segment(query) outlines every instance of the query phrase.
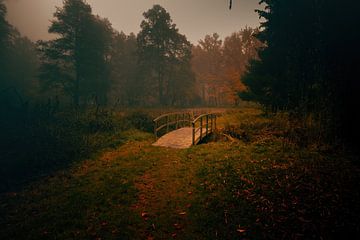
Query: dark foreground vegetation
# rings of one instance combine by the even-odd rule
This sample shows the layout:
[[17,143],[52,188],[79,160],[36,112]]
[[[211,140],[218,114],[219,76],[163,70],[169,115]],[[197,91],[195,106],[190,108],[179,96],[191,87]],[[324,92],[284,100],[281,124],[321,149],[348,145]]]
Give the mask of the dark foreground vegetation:
[[248,73],[241,79],[248,87],[247,91],[239,94],[244,98],[259,102],[269,111],[273,112],[285,110],[295,115],[300,121],[304,121],[308,118],[316,119],[321,127],[326,129],[327,139],[331,141],[340,138],[358,151],[357,140],[360,133],[359,114],[353,114],[354,107],[359,108],[358,94],[360,90],[360,84],[355,70],[359,63],[359,48],[355,47],[359,36],[359,31],[354,31],[360,20],[357,10],[360,6],[360,1],[347,1],[343,2],[334,0],[324,1],[310,0],[306,1],[298,0],[291,1],[279,0],[261,0],[266,9],[258,12],[260,17],[264,19],[262,30],[256,37],[266,46],[259,51],[259,58],[252,61],[248,67]]
[[89,108],[85,110],[71,109],[57,109],[57,105],[49,103],[48,105],[41,105],[31,108],[26,111],[22,109],[8,111],[6,115],[2,116],[0,122],[0,128],[1,134],[0,141],[2,149],[2,153],[0,157],[0,192],[7,191],[13,188],[21,185],[36,177],[44,176],[55,170],[63,168],[76,161],[84,159],[105,148],[117,146],[127,139],[122,135],[126,130],[133,129],[138,129],[144,131],[152,132],[152,123],[153,115],[137,110],[124,112],[116,112],[97,107]]
[[[266,116],[258,109],[244,108],[229,111],[220,119],[218,132],[206,143],[184,150],[169,149],[150,146],[154,139],[153,135],[137,130],[123,131],[117,139],[122,141],[84,161],[73,163],[70,167],[35,182],[19,192],[9,192],[1,196],[0,239],[160,239],[356,239],[359,235],[359,176],[358,158],[340,147],[333,147],[318,141],[313,131],[300,126],[296,129],[292,129],[287,115]],[[300,132],[306,141],[298,138]]]

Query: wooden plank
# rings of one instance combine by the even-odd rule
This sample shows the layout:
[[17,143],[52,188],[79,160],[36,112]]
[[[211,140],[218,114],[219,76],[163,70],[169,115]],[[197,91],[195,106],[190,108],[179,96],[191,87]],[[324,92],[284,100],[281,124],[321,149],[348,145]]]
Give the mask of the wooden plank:
[[186,127],[170,132],[167,134],[158,139],[153,145],[154,146],[166,147],[173,148],[183,149],[191,147],[193,145],[192,136],[193,128],[189,127]]

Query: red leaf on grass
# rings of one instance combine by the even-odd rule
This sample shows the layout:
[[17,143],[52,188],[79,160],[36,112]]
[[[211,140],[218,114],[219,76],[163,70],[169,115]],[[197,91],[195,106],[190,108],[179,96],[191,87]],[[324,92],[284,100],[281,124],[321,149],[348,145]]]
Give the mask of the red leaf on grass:
[[238,228],[240,229],[237,229],[237,232],[241,233],[245,233],[246,231],[246,230],[242,228]]

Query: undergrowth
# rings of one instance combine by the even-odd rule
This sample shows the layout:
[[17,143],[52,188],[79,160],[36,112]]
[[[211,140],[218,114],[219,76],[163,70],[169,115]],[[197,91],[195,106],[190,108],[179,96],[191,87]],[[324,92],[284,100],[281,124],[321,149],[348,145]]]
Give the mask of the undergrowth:
[[10,109],[13,111],[4,111],[0,121],[0,129],[1,133],[0,140],[1,151],[0,162],[0,192],[8,190],[19,185],[20,186],[36,177],[45,175],[55,170],[63,168],[76,161],[87,158],[104,148],[115,147],[122,143],[126,140],[122,133],[126,130],[133,129],[138,129],[144,131],[150,131],[151,117],[143,112],[135,112],[129,115],[123,116],[107,109],[97,108],[55,110],[46,106],[35,106],[29,109]]
[[198,175],[202,180],[201,191],[204,195],[199,199],[200,203],[198,207],[205,212],[212,212],[210,219],[205,216],[195,218],[198,224],[208,224],[212,221],[220,223],[216,229],[208,233],[207,238],[236,239],[240,236],[247,239],[346,239],[352,236],[359,236],[359,207],[360,195],[358,191],[360,171],[357,166],[359,160],[357,156],[346,151],[338,145],[324,139],[324,133],[315,122],[292,121],[287,114],[279,114],[275,116],[266,116],[255,110],[247,109],[236,112],[228,113],[223,119],[222,126],[214,138],[220,144],[226,143],[228,150],[225,154],[208,153],[209,149],[200,148],[209,158],[199,171]]

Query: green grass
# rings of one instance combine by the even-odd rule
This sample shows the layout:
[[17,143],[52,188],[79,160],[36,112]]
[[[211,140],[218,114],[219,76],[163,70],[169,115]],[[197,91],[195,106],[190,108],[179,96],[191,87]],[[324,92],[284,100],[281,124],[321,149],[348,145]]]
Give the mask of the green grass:
[[228,111],[218,122],[220,130],[211,142],[183,150],[161,148],[150,146],[154,139],[151,134],[135,130],[124,131],[117,141],[118,146],[104,151],[87,160],[73,164],[69,169],[59,172],[32,184],[23,191],[4,195],[0,201],[0,239],[203,239],[320,239],[346,238],[351,233],[359,234],[359,169],[350,155],[343,152],[313,146],[303,147],[287,138],[288,124],[283,118],[264,117],[258,109],[244,108],[239,110]]
[[[107,152],[95,159],[91,159],[75,164],[68,171],[60,172],[48,178],[33,184],[26,190],[20,193],[9,193],[2,203],[1,208],[5,213],[1,216],[6,216],[5,231],[0,239],[37,239],[41,238],[56,239],[85,239],[89,237],[108,239],[116,238],[131,239],[135,230],[126,225],[130,222],[137,223],[140,219],[131,214],[129,206],[136,201],[136,195],[137,191],[133,183],[134,179],[143,174],[145,170],[149,168],[150,163],[143,158],[141,146],[145,143],[141,142],[136,144],[132,140],[118,149]],[[148,137],[148,134],[142,134],[136,131],[131,131],[133,140]]]

